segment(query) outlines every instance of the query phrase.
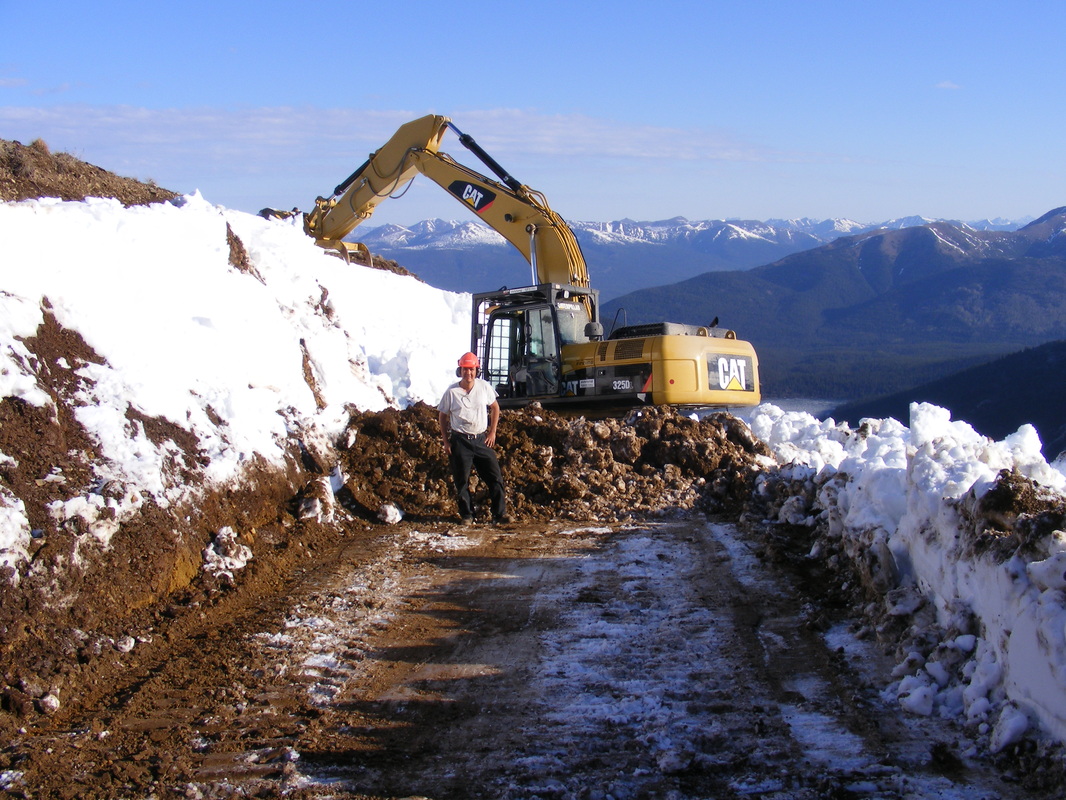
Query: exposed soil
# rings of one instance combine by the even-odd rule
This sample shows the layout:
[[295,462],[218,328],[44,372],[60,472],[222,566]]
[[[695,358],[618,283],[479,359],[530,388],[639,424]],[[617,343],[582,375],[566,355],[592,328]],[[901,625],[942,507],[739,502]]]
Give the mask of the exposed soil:
[[117,199],[126,206],[143,205],[178,198],[179,194],[154,185],[118,175],[87,163],[67,153],[52,153],[44,140],[36,139],[27,146],[15,141],[0,140],[0,200],[13,201],[46,197],[55,197],[65,200],[83,200],[88,197],[109,197]]
[[[587,521],[619,521],[696,507],[708,511],[740,508],[750,494],[756,470],[755,456],[770,454],[743,423],[728,414],[715,414],[696,421],[668,408],[643,408],[622,419],[568,419],[535,406],[507,413],[498,435],[498,449],[509,486],[509,506],[523,520],[569,519]],[[352,414],[348,439],[352,444],[341,453],[344,472],[358,479],[348,481],[357,512],[365,516],[391,502],[414,519],[436,519],[454,514],[450,475],[440,442],[436,410],[422,403],[404,410]],[[487,511],[488,501],[475,490],[475,498]]]
[[[800,487],[754,492],[765,448],[728,413],[692,420],[666,408],[645,408],[622,419],[569,419],[536,407],[503,414],[498,445],[516,525],[458,528],[434,410],[423,405],[380,413],[353,412],[347,433],[329,447],[316,449],[294,432],[284,466],[253,462],[237,485],[202,489],[191,501],[165,509],[148,501],[135,518],[123,519],[105,550],[77,517],[56,516],[49,507],[81,496],[121,496],[128,488],[94,481],[99,448],[73,414],[91,395],[78,367],[103,358],[48,314],[36,335],[22,342],[55,410],[4,398],[0,409],[0,486],[22,500],[34,531],[29,561],[0,576],[0,794],[12,797],[413,797],[674,798],[1059,797],[1064,783],[1029,744],[1016,746],[996,764],[973,758],[966,734],[938,723],[925,728],[880,703],[885,650],[838,648],[861,601],[842,557],[836,574],[803,557],[811,542],[810,530],[765,524]],[[164,201],[175,193],[122,179],[35,144],[0,142],[0,198],[112,196],[127,204]],[[206,464],[195,437],[167,420],[147,417],[130,406],[127,421],[154,441],[173,441],[171,474],[184,485],[199,486]],[[204,570],[204,551],[243,548],[254,556],[242,570]],[[229,243],[233,264],[251,268],[235,235]],[[902,646],[907,632],[885,628],[885,647]],[[387,505],[403,511],[400,524],[382,523]],[[342,472],[343,489],[330,490],[333,468]]]
[[438,523],[352,531],[318,548],[298,546],[283,572],[250,572],[237,592],[177,605],[117,660],[106,685],[93,685],[50,717],[12,731],[3,754],[4,794],[11,797],[584,798],[1030,798],[1056,795],[1021,785],[1022,775],[969,757],[966,736],[943,725],[909,718],[880,701],[876,688],[890,664],[876,648],[846,649],[836,643],[850,637],[839,610],[810,606],[792,579],[759,560],[754,543],[729,526],[690,520],[638,526],[521,525],[461,528]]

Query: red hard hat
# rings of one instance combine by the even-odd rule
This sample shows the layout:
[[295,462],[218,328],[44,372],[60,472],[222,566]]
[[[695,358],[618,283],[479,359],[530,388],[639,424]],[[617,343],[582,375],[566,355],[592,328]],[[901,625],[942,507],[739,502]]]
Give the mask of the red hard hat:
[[476,355],[471,352],[467,352],[458,359],[458,366],[461,368],[471,367],[477,369],[480,365],[479,361]]

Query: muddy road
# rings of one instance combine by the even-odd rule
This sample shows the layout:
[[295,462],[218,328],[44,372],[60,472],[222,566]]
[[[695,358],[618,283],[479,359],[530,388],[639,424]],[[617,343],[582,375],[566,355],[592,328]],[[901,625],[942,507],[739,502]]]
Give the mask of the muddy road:
[[5,746],[0,797],[190,798],[255,797],[340,798],[1035,798],[979,759],[961,732],[942,721],[905,716],[878,696],[891,667],[871,642],[856,639],[845,609],[826,609],[807,599],[796,577],[777,573],[735,527],[695,517],[654,524],[583,527],[555,523],[501,528],[401,525],[351,533],[326,550],[305,553],[304,564],[270,591],[234,591],[225,600],[173,610],[171,622],[130,646],[120,678],[65,701],[58,714],[21,729]]

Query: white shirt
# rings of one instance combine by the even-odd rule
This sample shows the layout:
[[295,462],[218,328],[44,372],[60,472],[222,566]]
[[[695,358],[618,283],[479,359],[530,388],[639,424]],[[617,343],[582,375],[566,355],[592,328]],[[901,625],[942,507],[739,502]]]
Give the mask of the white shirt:
[[459,382],[452,384],[445,392],[438,406],[438,410],[449,415],[450,430],[471,435],[484,433],[488,426],[488,407],[497,401],[497,393],[490,383],[481,379],[475,379],[469,393],[464,390]]

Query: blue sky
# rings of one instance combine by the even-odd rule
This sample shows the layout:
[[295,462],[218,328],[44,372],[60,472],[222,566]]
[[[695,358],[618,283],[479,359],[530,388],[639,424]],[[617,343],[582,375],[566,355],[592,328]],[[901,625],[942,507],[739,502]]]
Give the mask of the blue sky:
[[[37,139],[110,170],[184,192],[199,190],[211,202],[252,212],[266,206],[309,209],[406,121],[432,112],[449,116],[522,182],[545,193],[554,210],[570,220],[844,217],[869,223],[912,214],[959,219],[1036,216],[1066,203],[1066,104],[1064,100],[1066,4],[1057,1],[975,2],[680,2],[403,2],[311,4],[287,2],[73,3],[32,4],[0,0],[0,139]],[[402,198],[382,203],[369,225],[436,217],[463,219],[466,212],[424,177]],[[442,148],[460,160],[477,165],[453,136]]]

